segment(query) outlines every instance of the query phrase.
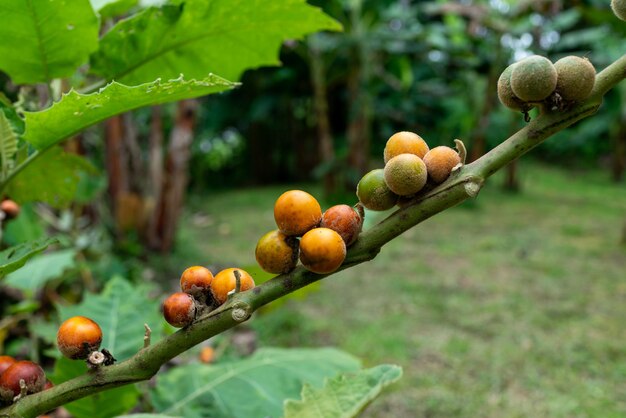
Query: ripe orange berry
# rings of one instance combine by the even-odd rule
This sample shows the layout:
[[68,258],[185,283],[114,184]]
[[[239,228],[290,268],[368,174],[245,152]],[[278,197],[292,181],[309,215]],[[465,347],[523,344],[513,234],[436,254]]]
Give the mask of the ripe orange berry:
[[318,202],[313,196],[306,192],[299,190],[292,190],[284,193],[279,197],[275,203],[274,210],[274,215],[276,223],[280,231],[289,236],[298,236],[317,226],[321,219],[322,213],[321,208]]
[[0,356],[0,375],[8,368],[13,364],[17,362],[17,360],[10,356]]
[[42,391],[46,382],[45,374],[42,368],[37,364],[30,361],[18,361],[5,370],[0,376],[0,400],[8,403],[12,403],[13,399],[21,393],[20,380],[23,380],[26,386],[26,393],[30,394]]
[[200,361],[205,364],[209,364],[214,362],[215,358],[215,351],[212,347],[208,346],[202,348],[199,357]]
[[186,269],[181,275],[180,282],[181,290],[186,293],[192,295],[208,291],[208,290],[213,279],[213,275],[207,268],[200,266],[193,266]]
[[328,228],[333,230],[341,236],[347,246],[351,245],[357,238],[362,228],[363,220],[358,212],[353,208],[344,204],[336,205],[328,209],[324,212],[320,226],[324,228]]
[[175,327],[180,328],[187,326],[195,319],[196,313],[196,306],[193,297],[186,293],[180,292],[176,292],[169,296],[163,303],[163,311],[164,317],[169,324]]
[[429,178],[436,183],[441,183],[446,180],[455,166],[461,163],[461,160],[459,154],[451,148],[444,146],[438,146],[429,151],[424,158],[424,162],[426,166]]
[[223,270],[216,275],[211,285],[211,290],[214,298],[219,304],[223,304],[228,298],[228,294],[236,288],[236,279],[234,273],[236,269],[240,275],[240,291],[245,291],[254,288],[255,284],[253,278],[244,270],[237,268],[230,268]]
[[359,200],[365,208],[376,211],[383,211],[392,208],[396,203],[398,199],[398,196],[390,190],[385,181],[383,169],[375,169],[364,175],[357,185],[356,193]]
[[69,319],[62,323],[57,334],[57,342],[59,350],[65,357],[72,359],[86,359],[91,352],[98,350],[102,341],[102,331],[98,324],[89,318],[82,316],[76,316]]
[[306,233],[301,239],[300,246],[301,250],[300,259],[305,268],[315,273],[322,274],[330,273],[338,269],[346,258],[346,246],[344,241],[338,233],[328,228],[316,228]]
[[384,162],[387,163],[392,158],[398,155],[407,153],[416,155],[422,159],[429,150],[427,143],[418,135],[411,132],[404,131],[393,134],[387,141],[384,151]]
[[287,236],[278,230],[267,232],[258,242],[255,251],[255,256],[258,263],[263,270],[267,272],[277,274],[286,273],[294,269],[297,265],[299,252],[299,244],[297,238]]
[[5,214],[7,219],[12,219],[18,216],[20,211],[20,207],[15,201],[8,199],[6,199],[0,203],[0,210],[2,210]]

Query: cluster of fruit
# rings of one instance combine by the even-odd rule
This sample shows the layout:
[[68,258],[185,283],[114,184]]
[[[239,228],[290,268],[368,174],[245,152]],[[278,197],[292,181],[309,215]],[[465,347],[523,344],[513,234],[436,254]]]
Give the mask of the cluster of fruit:
[[263,270],[276,274],[287,273],[295,268],[299,260],[306,269],[318,274],[327,274],[336,271],[345,260],[347,247],[356,241],[363,225],[363,212],[360,206],[354,208],[344,204],[331,207],[323,213],[319,202],[309,193],[299,190],[291,190],[282,194],[276,201],[274,207],[274,216],[278,229],[269,232],[260,238],[255,249],[256,260]]
[[31,361],[24,360],[19,361],[9,356],[0,356],[0,406],[13,403],[16,398],[30,394],[39,392],[53,385],[47,381],[44,370],[37,364]]
[[375,169],[366,174],[357,185],[357,196],[362,205],[370,210],[379,211],[387,210],[416,196],[429,182],[434,185],[439,184],[446,180],[455,167],[459,166],[463,163],[462,158],[457,151],[446,146],[440,146],[430,149],[425,140],[415,133],[403,131],[396,133],[389,138],[384,149],[384,169]]
[[567,56],[553,63],[543,56],[533,55],[516,62],[505,69],[498,80],[498,96],[501,102],[510,109],[526,112],[531,109],[534,105],[544,103],[560,107],[564,104],[579,102],[585,100],[590,94],[594,86],[596,73],[593,65],[588,59],[575,56]]
[[626,0],[612,0],[611,2],[611,6],[614,13],[618,18],[624,21],[626,21]]
[[242,269],[236,268],[226,268],[214,276],[207,268],[200,266],[193,266],[186,269],[181,276],[180,281],[181,292],[172,293],[163,303],[163,312],[165,320],[174,327],[181,328],[191,324],[200,312],[209,311],[227,301],[229,295],[237,291],[237,283],[239,282],[239,291],[251,290],[255,285],[252,276]]

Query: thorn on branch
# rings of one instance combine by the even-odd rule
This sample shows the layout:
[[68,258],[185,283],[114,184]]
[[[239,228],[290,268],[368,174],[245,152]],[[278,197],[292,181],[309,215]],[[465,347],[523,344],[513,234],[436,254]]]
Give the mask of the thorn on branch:
[[237,271],[235,268],[234,272],[235,280],[235,289],[230,291],[228,294],[228,298],[230,298],[241,291],[241,274],[238,269]]
[[147,325],[149,324],[144,324],[145,331],[144,338],[144,348],[146,348],[150,346],[151,342],[151,332],[152,334],[151,328]]
[[28,394],[28,389],[27,387],[24,379],[20,379],[19,382],[20,390],[20,394],[14,397],[13,401],[14,403],[18,401],[20,399],[24,397]]

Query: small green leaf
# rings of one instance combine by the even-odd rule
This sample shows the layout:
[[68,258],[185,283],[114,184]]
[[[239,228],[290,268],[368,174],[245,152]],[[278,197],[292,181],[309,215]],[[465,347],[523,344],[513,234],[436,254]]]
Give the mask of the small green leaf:
[[245,70],[270,65],[280,65],[278,53],[283,42],[290,39],[300,39],[306,34],[322,30],[341,30],[341,25],[317,8],[307,4],[305,0],[228,0],[187,0],[183,2],[179,0],[158,8],[149,8],[128,19],[122,20],[102,37],[99,50],[91,56],[91,71],[109,80],[115,80],[130,84],[142,83],[160,76],[168,78],[176,77],[181,73],[190,78],[202,77],[211,72],[236,81]]
[[[349,354],[332,348],[310,349],[289,349],[263,348],[247,359],[212,365],[200,365],[196,364],[173,368],[169,371],[158,376],[157,384],[151,393],[151,398],[156,411],[165,414],[181,415],[187,418],[214,417],[244,418],[257,417],[279,417],[283,411],[283,399],[298,397],[304,382],[320,386],[324,379],[345,371],[357,371],[360,367],[360,362]],[[242,394],[246,395],[242,403]]]
[[0,179],[4,179],[12,168],[14,167],[14,157],[17,151],[18,140],[17,136],[4,112],[0,112]]
[[78,133],[89,126],[104,120],[114,115],[145,106],[177,101],[184,99],[193,98],[219,92],[233,88],[237,85],[214,75],[210,75],[200,80],[185,80],[181,77],[163,83],[159,79],[153,82],[131,87],[114,82],[92,94],[80,94],[73,90],[63,96],[61,100],[46,110],[35,112],[26,112],[25,116],[26,130],[23,138],[39,149],[44,149]]
[[0,113],[3,113],[8,120],[14,132],[19,135],[23,134],[24,128],[24,122],[22,118],[18,115],[17,111],[10,100],[3,94],[5,93],[0,92]]
[[5,284],[14,288],[26,291],[31,295],[51,280],[59,277],[67,269],[72,268],[75,264],[75,259],[76,252],[73,248],[45,254],[32,260],[19,270],[7,276],[5,280]]
[[33,242],[29,242],[17,245],[0,252],[0,278],[22,267],[28,260],[44,250],[49,246],[58,242],[57,238],[43,238]]
[[328,417],[339,418],[350,418],[355,417],[380,394],[383,388],[399,380],[402,375],[402,369],[394,365],[381,365],[373,368],[352,373],[346,373],[326,381],[323,389],[316,389],[308,385],[304,386],[302,392],[302,400],[285,400],[285,418],[324,418]]
[[151,289],[146,286],[133,287],[129,282],[119,277],[115,277],[108,282],[103,290],[97,294],[86,294],[81,304],[66,306],[58,306],[59,316],[62,321],[74,316],[86,315],[99,324],[103,332],[103,338],[102,347],[108,349],[118,361],[122,361],[130,357],[143,347],[144,324],[148,324],[153,331],[152,335],[154,339],[158,339],[162,334],[161,329],[164,321],[160,313],[160,302],[154,298],[149,297]]
[[[70,403],[63,406],[76,418],[110,418],[130,411],[136,404],[140,394],[134,385],[127,385],[95,394]],[[71,360],[61,356],[55,363],[54,374],[49,377],[54,384],[59,384],[86,373],[87,367],[84,361]]]
[[76,154],[67,153],[60,147],[54,147],[42,156],[36,159],[19,173],[8,183],[7,192],[12,198],[19,202],[30,202],[41,201],[58,208],[66,207],[75,198],[81,171],[94,171],[93,166],[84,158]]
[[98,43],[99,22],[88,0],[1,0],[0,6],[0,69],[8,74],[16,84],[32,84],[40,82],[48,82],[52,79],[71,76],[78,67],[87,61],[89,54],[97,49]]

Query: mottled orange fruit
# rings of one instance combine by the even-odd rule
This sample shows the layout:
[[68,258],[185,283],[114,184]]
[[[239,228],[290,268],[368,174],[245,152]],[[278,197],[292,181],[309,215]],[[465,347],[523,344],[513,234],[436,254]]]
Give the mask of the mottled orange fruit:
[[298,262],[299,248],[299,244],[297,238],[287,236],[278,230],[274,230],[265,234],[258,242],[255,251],[255,256],[259,265],[264,271],[275,274],[287,273],[295,268]]
[[429,148],[424,139],[415,133],[406,131],[403,131],[396,133],[389,138],[384,149],[384,162],[387,163],[392,158],[398,155],[406,153],[416,155],[421,158],[428,152]]
[[46,381],[45,373],[41,367],[35,363],[30,361],[18,361],[5,370],[0,376],[0,400],[10,404],[13,400],[13,398],[21,393],[20,380],[23,380],[26,386],[26,393],[30,394],[42,391],[45,385]]
[[323,215],[320,225],[321,227],[331,229],[338,233],[342,238],[347,246],[348,246],[355,242],[362,228],[363,220],[357,211],[353,208],[344,204],[336,205],[326,210]]
[[274,210],[274,215],[276,223],[280,231],[289,236],[299,236],[318,225],[321,219],[322,213],[321,208],[318,202],[313,196],[306,192],[299,190],[291,190],[282,194],[275,203]]
[[184,292],[192,295],[199,291],[204,291],[208,290],[213,279],[213,274],[207,268],[200,266],[193,266],[186,269],[181,275],[180,282],[181,290]]
[[407,196],[412,195],[418,192],[423,188],[427,181],[427,173],[426,166],[420,157],[413,154],[401,154],[389,160],[384,169],[384,178],[387,185],[391,191],[400,196]]
[[344,241],[338,233],[328,228],[315,228],[304,235],[301,240],[300,245],[300,259],[304,267],[310,271],[320,274],[327,274],[333,272],[339,268],[345,259],[346,255],[346,246]]
[[98,324],[89,318],[82,316],[76,316],[69,319],[62,323],[57,334],[57,342],[60,352],[66,357],[73,359],[86,359],[91,352],[98,350],[102,341],[102,332]]
[[163,311],[164,317],[169,324],[175,327],[180,328],[187,326],[195,319],[196,311],[195,303],[193,297],[186,293],[182,292],[176,292],[169,296],[163,303]]
[[236,284],[235,271],[238,271],[240,275],[240,291],[245,291],[254,288],[255,284],[252,276],[242,269],[236,268],[230,268],[223,270],[216,275],[211,285],[211,290],[214,298],[219,304],[223,304],[228,298],[228,294],[236,288]]
[[445,146],[438,146],[429,151],[424,158],[424,162],[428,171],[428,175],[434,183],[441,183],[447,179],[454,167],[461,163],[460,155],[453,149]]

